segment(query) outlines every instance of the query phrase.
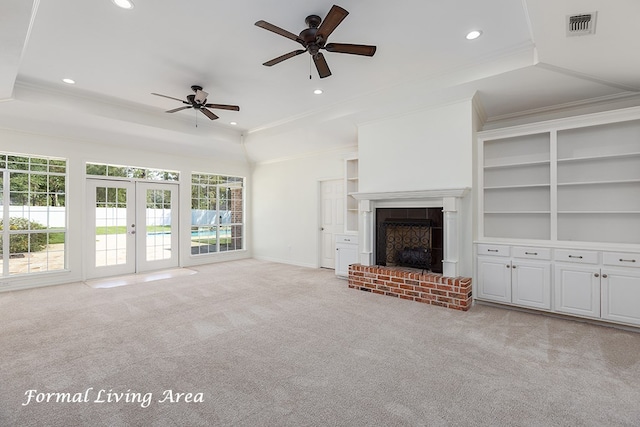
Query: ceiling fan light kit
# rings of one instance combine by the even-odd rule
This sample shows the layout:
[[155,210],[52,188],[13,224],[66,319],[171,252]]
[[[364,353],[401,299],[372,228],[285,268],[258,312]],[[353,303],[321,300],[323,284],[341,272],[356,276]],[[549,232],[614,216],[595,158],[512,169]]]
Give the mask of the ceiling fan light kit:
[[233,105],[219,104],[207,103],[208,93],[203,91],[202,87],[198,85],[192,85],[191,88],[194,94],[187,95],[186,100],[181,99],[157,93],[151,93],[154,95],[163,97],[181,102],[187,105],[166,111],[168,113],[172,113],[192,108],[201,112],[211,120],[219,119],[219,117],[208,109],[218,109],[234,111],[238,111],[240,110],[239,106]]

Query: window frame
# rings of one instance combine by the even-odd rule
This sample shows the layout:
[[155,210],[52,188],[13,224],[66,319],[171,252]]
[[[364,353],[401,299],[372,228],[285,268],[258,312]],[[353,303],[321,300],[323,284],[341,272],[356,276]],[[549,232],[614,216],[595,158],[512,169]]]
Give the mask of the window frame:
[[[232,252],[246,251],[245,231],[246,227],[246,177],[199,172],[191,172],[191,218],[189,231],[190,245],[190,256],[195,257]],[[210,219],[206,225],[193,219],[202,216],[203,211],[216,212],[215,218]],[[201,241],[207,241],[207,237],[214,241],[215,245],[213,243],[200,245],[194,244],[194,237]],[[232,189],[240,189],[240,200],[234,199]],[[215,206],[211,206],[211,189],[215,189]],[[231,193],[221,198],[223,189],[227,189]],[[220,214],[220,210],[225,211],[225,220]],[[205,195],[198,190],[205,188]],[[222,203],[228,203],[225,209],[220,209],[225,207]],[[204,197],[195,197],[196,193]],[[240,213],[240,222],[236,219]],[[228,242],[222,244],[223,239]],[[209,231],[214,233],[213,238]],[[195,253],[194,248],[199,248]]]
[[[42,274],[50,274],[68,271],[68,210],[67,206],[68,186],[68,159],[59,157],[0,152],[0,216],[3,225],[0,231],[0,278],[4,279]],[[21,183],[22,188],[15,189],[14,184],[19,180],[11,181],[20,174],[25,175],[26,181]],[[51,221],[56,215],[61,226],[52,226]],[[25,198],[22,204],[14,204],[15,198]],[[50,247],[55,243],[62,243],[61,249]],[[33,177],[44,177],[44,182],[41,178],[34,181]],[[41,215],[32,215],[38,211],[42,211]],[[63,179],[62,186],[56,177]],[[21,251],[17,252],[15,246],[20,246]],[[60,208],[57,213],[50,208]],[[39,222],[43,219],[37,217],[44,217],[44,225]],[[19,216],[11,214],[16,212],[20,212]],[[14,243],[13,253],[11,247]]]

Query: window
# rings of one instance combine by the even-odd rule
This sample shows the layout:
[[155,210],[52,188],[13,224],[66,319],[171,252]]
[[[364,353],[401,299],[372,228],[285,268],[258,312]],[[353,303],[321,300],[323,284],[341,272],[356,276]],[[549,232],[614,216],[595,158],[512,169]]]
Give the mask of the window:
[[65,269],[66,215],[66,160],[57,158],[26,156],[0,153],[0,219],[0,276],[5,276],[61,270]]
[[191,255],[207,254],[215,252],[243,250],[244,194],[244,178],[200,173],[192,173]]
[[179,173],[175,171],[160,170],[128,166],[123,166],[106,164],[90,163],[86,163],[86,174],[96,176],[118,177],[125,178],[135,178],[156,181],[168,181],[175,182],[179,181]]

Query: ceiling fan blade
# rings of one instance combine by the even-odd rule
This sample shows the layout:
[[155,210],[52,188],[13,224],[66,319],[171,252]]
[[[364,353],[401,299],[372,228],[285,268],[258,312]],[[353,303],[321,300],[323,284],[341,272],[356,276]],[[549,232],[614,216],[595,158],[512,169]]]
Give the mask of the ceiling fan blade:
[[213,120],[218,119],[218,116],[213,113],[205,108],[198,109],[210,119]]
[[280,56],[264,63],[263,64],[263,65],[268,66],[272,66],[281,62],[285,60],[301,54],[307,51],[305,50],[296,50]]
[[350,44],[334,43],[330,43],[325,46],[326,50],[330,52],[344,53],[351,54],[367,56],[373,56],[376,51],[376,46],[366,45]]
[[322,37],[326,41],[330,35],[341,22],[345,19],[349,12],[337,5],[333,5],[327,15],[322,22],[319,28],[318,27],[317,35]]
[[165,111],[168,113],[172,113],[183,110],[188,109],[193,107],[190,106],[182,106],[184,107],[179,107],[171,110]]
[[167,98],[175,100],[180,102],[187,103],[184,100],[168,96],[156,93],[150,93],[153,95]]
[[314,54],[313,59],[319,74],[320,78],[324,78],[330,76],[331,72],[325,59],[322,53],[319,53],[315,55]]
[[239,106],[232,105],[216,104],[206,104],[205,107],[216,109],[221,109],[225,110],[238,111],[240,110]]
[[255,23],[256,26],[260,27],[295,41],[298,42],[302,42],[298,35],[292,33],[288,31],[274,25],[263,20],[260,20]]

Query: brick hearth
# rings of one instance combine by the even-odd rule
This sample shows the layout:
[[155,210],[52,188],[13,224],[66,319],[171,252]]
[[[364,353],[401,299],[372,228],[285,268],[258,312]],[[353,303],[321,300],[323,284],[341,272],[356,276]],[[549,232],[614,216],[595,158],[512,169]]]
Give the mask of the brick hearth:
[[461,277],[450,278],[434,273],[423,273],[416,269],[399,267],[369,266],[358,264],[349,265],[348,287],[370,292],[449,308],[463,311],[467,311],[471,307],[472,299],[471,278]]

